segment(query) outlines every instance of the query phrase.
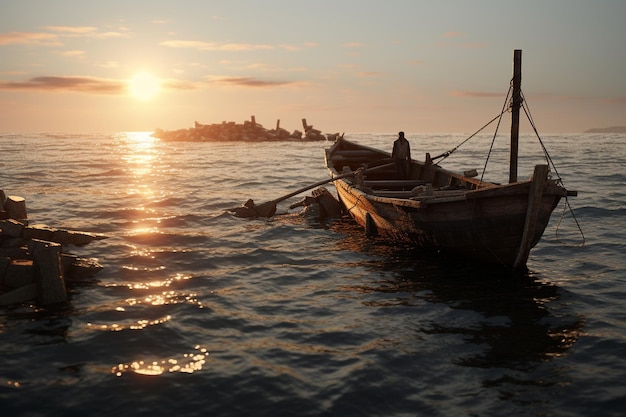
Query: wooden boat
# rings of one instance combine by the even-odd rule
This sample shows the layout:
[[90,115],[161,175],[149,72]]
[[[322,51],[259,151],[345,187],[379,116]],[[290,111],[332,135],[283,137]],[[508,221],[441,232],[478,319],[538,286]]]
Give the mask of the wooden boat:
[[[462,173],[451,172],[434,163],[427,153],[425,162],[411,161],[408,179],[399,180],[389,152],[379,150],[340,138],[325,152],[326,165],[332,177],[342,177],[333,181],[339,198],[348,213],[371,235],[379,234],[389,238],[409,242],[416,247],[467,256],[483,262],[498,264],[514,269],[525,269],[530,251],[539,241],[554,210],[562,197],[576,195],[575,191],[567,191],[558,179],[550,179],[548,165],[537,165],[531,180],[517,181],[517,140],[519,128],[519,109],[521,105],[521,51],[514,52],[514,71],[512,89],[511,163],[508,184],[498,184],[481,180]],[[354,176],[344,176],[349,171],[356,171]]]

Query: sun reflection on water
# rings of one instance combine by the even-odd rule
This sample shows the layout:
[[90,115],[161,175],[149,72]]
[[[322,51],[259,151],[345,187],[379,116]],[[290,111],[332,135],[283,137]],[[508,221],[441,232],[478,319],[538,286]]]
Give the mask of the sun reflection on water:
[[114,332],[126,330],[126,329],[133,330],[140,330],[150,326],[159,325],[170,321],[172,317],[169,315],[153,320],[144,320],[146,319],[138,320],[131,324],[120,324],[116,323],[108,324],[99,324],[87,323],[87,327],[101,330],[114,331]]
[[156,138],[152,137],[150,132],[127,132],[121,133],[118,138],[122,148],[122,154],[121,159],[125,161],[135,181],[131,186],[128,191],[131,195],[136,194],[151,197],[154,193],[149,184],[149,178],[153,173],[153,166],[158,156],[155,147]]
[[206,362],[206,358],[209,354],[207,350],[201,346],[197,345],[194,352],[184,354],[182,359],[169,358],[157,361],[149,361],[139,360],[128,363],[121,363],[111,369],[111,372],[120,378],[124,373],[130,372],[143,375],[156,376],[166,373],[173,373],[177,372],[186,373],[193,373],[201,370]]

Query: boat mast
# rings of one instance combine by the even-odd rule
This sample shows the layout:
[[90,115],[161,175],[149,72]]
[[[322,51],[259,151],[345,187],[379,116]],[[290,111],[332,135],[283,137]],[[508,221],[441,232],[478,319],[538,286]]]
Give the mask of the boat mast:
[[511,106],[512,112],[511,132],[510,153],[510,162],[509,183],[517,182],[518,154],[519,125],[520,109],[522,103],[521,94],[521,62],[522,50],[514,50],[513,81],[513,89]]

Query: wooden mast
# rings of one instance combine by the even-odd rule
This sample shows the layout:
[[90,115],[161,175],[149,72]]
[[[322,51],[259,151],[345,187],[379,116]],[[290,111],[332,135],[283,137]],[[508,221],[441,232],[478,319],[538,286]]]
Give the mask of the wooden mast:
[[511,108],[512,110],[511,135],[510,152],[510,162],[509,183],[517,182],[518,154],[519,125],[520,109],[522,103],[521,94],[521,62],[522,50],[514,50],[513,81],[513,88]]

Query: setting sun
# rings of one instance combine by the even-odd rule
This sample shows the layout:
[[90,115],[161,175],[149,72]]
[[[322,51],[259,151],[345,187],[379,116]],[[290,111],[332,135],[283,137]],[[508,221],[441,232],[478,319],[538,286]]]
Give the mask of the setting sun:
[[160,83],[158,78],[152,74],[147,72],[139,72],[129,82],[129,89],[133,97],[143,101],[153,98],[158,92],[160,88]]

